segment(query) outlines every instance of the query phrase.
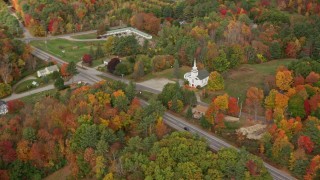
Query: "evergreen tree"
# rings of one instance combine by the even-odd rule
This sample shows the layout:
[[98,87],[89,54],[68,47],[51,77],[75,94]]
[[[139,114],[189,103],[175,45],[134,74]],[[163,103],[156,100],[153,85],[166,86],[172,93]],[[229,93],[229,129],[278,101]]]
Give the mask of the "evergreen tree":
[[90,46],[90,49],[89,54],[91,57],[95,57],[95,54],[92,46]]
[[135,84],[131,81],[130,81],[125,90],[125,93],[128,98],[129,101],[131,102],[135,96]]
[[312,54],[314,59],[320,59],[320,35],[316,37],[314,41],[314,49]]
[[55,81],[54,85],[56,89],[57,88],[59,90],[60,90],[64,89],[65,85],[64,87],[64,82],[62,78],[60,77]]
[[221,72],[222,72],[226,71],[229,67],[230,63],[227,59],[226,55],[224,51],[220,51],[220,55],[217,57],[213,59],[213,66],[216,71]]
[[207,129],[211,127],[211,125],[206,119],[204,116],[201,116],[200,120],[200,124],[202,127]]
[[100,44],[98,44],[98,46],[96,50],[95,57],[95,59],[98,59],[104,57],[104,53]]
[[279,43],[277,42],[273,42],[270,46],[270,51],[272,60],[273,59],[277,59],[281,58],[281,47]]
[[72,61],[68,64],[67,69],[67,73],[71,75],[72,77],[72,82],[73,80],[74,75],[76,75],[78,73],[76,67],[76,65],[74,61]]
[[178,79],[179,77],[180,72],[179,69],[179,63],[177,59],[176,59],[174,63],[174,68],[173,73],[174,77]]
[[193,115],[191,106],[189,106],[186,113],[186,117],[188,120],[192,119]]

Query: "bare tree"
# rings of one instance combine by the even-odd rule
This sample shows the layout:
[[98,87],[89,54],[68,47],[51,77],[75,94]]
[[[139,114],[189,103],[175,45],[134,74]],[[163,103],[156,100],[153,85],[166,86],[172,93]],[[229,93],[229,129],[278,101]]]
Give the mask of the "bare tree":
[[4,83],[6,84],[10,81],[11,77],[12,67],[12,63],[9,62],[9,57],[8,55],[4,55],[3,58],[0,59],[0,75]]

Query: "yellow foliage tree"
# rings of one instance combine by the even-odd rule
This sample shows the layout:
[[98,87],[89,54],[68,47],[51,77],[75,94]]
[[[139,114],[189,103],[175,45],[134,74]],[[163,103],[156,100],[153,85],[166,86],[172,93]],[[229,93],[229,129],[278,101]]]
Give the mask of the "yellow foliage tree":
[[278,71],[276,75],[276,83],[277,87],[281,90],[287,91],[291,86],[292,82],[293,84],[293,79],[291,71],[285,70],[287,71]]
[[283,110],[288,106],[288,102],[289,98],[287,96],[280,93],[276,93],[275,98],[275,105],[276,107],[281,109]]
[[222,76],[216,71],[212,72],[211,72],[209,77],[208,84],[208,90],[209,90],[213,91],[220,90],[224,89],[224,80]]
[[214,106],[218,107],[219,109],[224,111],[228,109],[228,101],[229,97],[228,94],[223,94],[225,95],[216,96],[218,97],[214,100],[213,104],[214,102]]
[[109,173],[102,179],[105,180],[114,180],[113,173]]

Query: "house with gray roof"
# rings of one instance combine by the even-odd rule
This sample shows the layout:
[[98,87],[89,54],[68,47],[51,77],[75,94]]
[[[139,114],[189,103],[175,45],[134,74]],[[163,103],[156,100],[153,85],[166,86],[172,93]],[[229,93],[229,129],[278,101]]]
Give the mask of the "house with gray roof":
[[209,76],[209,72],[207,70],[203,69],[199,71],[198,70],[196,64],[196,59],[194,62],[194,66],[192,68],[191,72],[189,72],[184,75],[184,79],[185,79],[189,82],[189,86],[193,87],[197,87],[198,86],[203,87],[207,85],[208,83]]
[[0,115],[4,115],[4,114],[8,113],[8,107],[5,101],[0,100]]
[[37,76],[39,77],[43,77],[48,75],[56,71],[60,72],[59,71],[59,69],[57,65],[52,65],[54,66],[50,66],[38,71],[37,72]]

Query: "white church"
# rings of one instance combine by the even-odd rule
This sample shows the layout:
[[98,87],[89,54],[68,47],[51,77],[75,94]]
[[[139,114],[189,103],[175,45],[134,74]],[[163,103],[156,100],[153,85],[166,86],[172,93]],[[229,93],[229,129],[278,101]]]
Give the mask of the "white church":
[[185,79],[189,82],[189,86],[193,87],[197,87],[198,86],[203,87],[207,85],[208,84],[209,74],[207,70],[203,69],[199,71],[198,70],[196,64],[196,60],[194,60],[194,66],[192,68],[191,72],[189,72],[184,75],[184,79]]

